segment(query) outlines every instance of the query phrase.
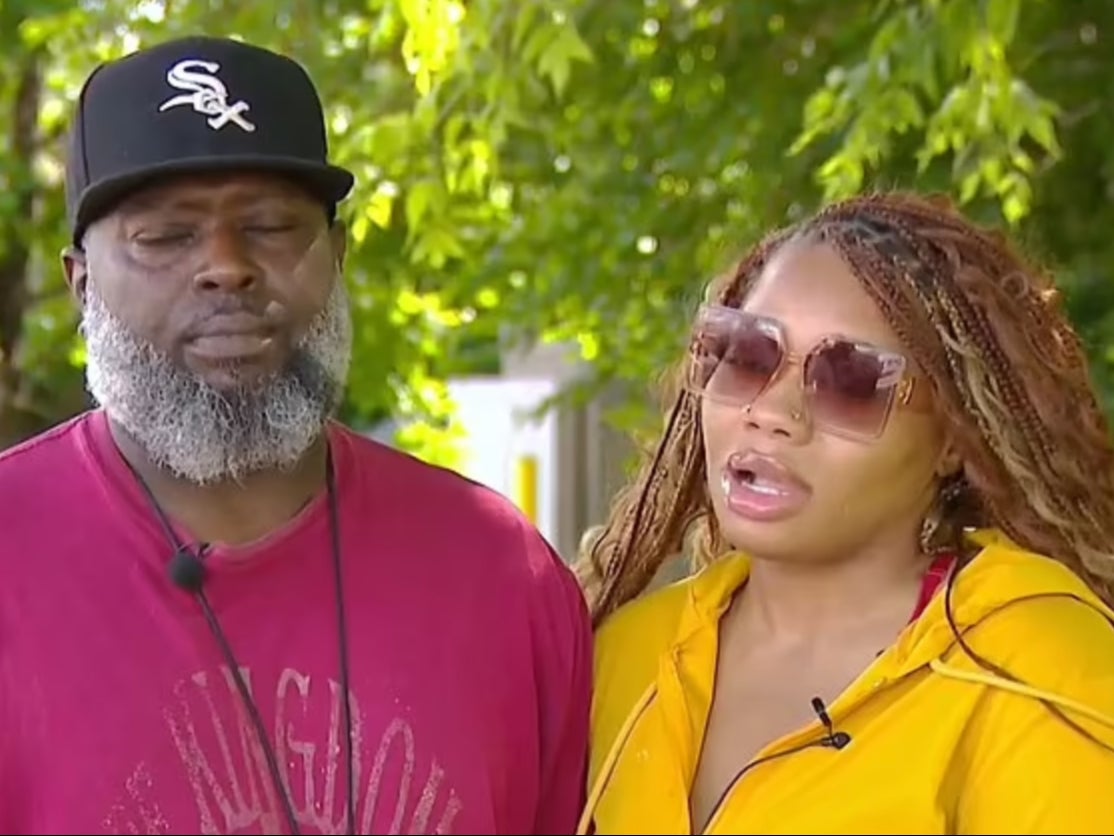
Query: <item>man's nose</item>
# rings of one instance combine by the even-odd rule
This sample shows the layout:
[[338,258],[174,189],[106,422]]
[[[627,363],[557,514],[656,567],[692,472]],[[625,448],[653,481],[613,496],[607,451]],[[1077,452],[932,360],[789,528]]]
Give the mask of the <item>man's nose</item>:
[[200,245],[203,249],[203,260],[201,268],[194,276],[194,283],[202,290],[222,290],[226,292],[241,292],[252,289],[262,280],[262,269],[252,256],[249,245],[238,231],[222,227],[210,231]]

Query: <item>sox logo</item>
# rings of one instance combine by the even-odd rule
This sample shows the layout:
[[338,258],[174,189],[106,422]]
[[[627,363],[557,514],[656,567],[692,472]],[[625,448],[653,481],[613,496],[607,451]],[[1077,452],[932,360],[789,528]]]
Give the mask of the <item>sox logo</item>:
[[251,107],[242,100],[229,104],[229,90],[216,75],[220,68],[219,63],[196,59],[187,59],[177,63],[167,71],[166,81],[171,87],[188,92],[171,97],[160,105],[159,112],[182,106],[190,106],[197,112],[208,117],[207,123],[214,131],[232,123],[249,133],[257,128],[244,115]]

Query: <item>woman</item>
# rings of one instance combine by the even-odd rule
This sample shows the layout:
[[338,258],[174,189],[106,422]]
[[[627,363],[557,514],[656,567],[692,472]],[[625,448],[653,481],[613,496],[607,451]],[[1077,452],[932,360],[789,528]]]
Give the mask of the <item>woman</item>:
[[[589,802],[580,833],[1108,833],[1114,827],[1114,452],[1087,373],[1085,357],[1048,281],[1013,253],[1001,235],[979,230],[943,202],[889,193],[844,201],[758,245],[698,314],[663,438],[581,563],[599,631]],[[690,544],[703,568],[685,581],[642,595],[659,568]]]

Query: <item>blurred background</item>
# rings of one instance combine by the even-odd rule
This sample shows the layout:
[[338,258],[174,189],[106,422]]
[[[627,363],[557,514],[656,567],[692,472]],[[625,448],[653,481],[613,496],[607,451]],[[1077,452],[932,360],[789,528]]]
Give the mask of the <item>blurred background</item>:
[[176,35],[202,33],[239,37],[286,52],[309,67],[327,106],[334,160],[355,170],[359,181],[343,212],[352,232],[349,268],[357,328],[356,358],[343,418],[366,433],[485,482],[516,500],[568,559],[587,528],[600,522],[635,448],[661,421],[652,386],[684,346],[688,318],[706,283],[767,230],[815,209],[822,201],[870,188],[902,187],[951,193],[975,218],[1010,229],[1027,251],[1054,270],[1076,324],[1084,334],[1108,409],[1114,394],[1114,3],[1040,0],[469,0],[278,0],[271,5],[197,0],[0,0],[0,449],[87,408],[74,307],[63,286],[59,255],[64,242],[62,142],[81,82],[97,63]]

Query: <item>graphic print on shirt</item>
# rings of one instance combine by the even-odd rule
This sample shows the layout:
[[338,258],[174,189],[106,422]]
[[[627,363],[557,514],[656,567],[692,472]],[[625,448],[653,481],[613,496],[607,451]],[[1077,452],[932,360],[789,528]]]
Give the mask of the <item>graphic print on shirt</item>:
[[[176,684],[174,703],[163,711],[167,732],[181,760],[181,773],[153,776],[148,763],[137,764],[101,825],[105,833],[161,834],[187,825],[186,821],[171,825],[156,799],[160,792],[191,792],[196,803],[199,834],[285,833],[283,806],[274,789],[264,753],[230,671],[223,666],[218,674],[202,671]],[[280,674],[276,687],[275,714],[270,725],[275,754],[303,833],[344,833],[346,828],[346,757],[343,707],[339,684],[330,679],[324,684],[288,667]],[[428,767],[418,761],[415,730],[401,713],[387,720],[381,729],[368,729],[355,694],[352,698],[353,748],[363,756],[354,761],[357,833],[367,833],[384,828],[387,833],[449,833],[463,805],[435,756],[428,759]],[[254,690],[250,668],[240,667],[250,692]],[[363,769],[367,754],[372,753],[370,773]],[[363,745],[368,731],[373,735],[371,745]],[[317,691],[327,687],[327,698]]]

